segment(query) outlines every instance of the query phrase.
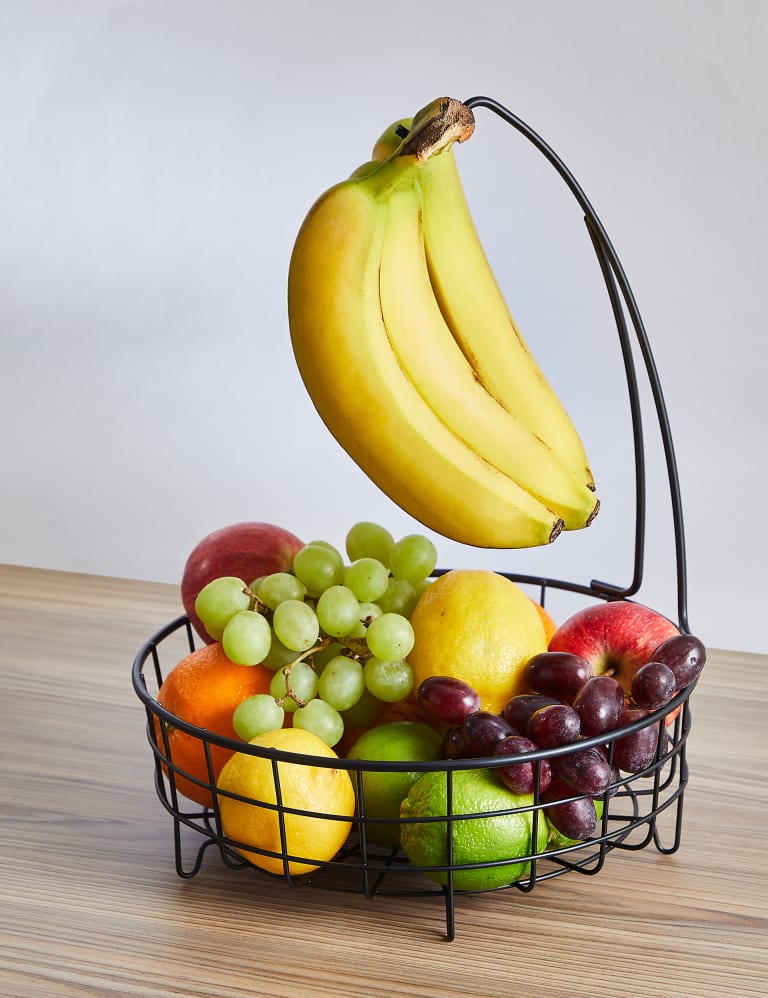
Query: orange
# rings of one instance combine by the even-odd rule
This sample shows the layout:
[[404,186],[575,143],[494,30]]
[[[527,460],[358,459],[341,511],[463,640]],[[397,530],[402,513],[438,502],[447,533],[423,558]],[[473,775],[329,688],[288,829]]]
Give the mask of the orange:
[[558,626],[547,610],[532,598],[532,600],[544,626],[546,642],[548,644],[552,636],[556,631]]
[[437,578],[421,595],[410,618],[415,636],[414,648],[408,658],[414,673],[414,689],[428,676],[449,676],[458,678],[472,686],[479,695],[482,709],[500,713],[509,699],[529,690],[524,678],[524,668],[529,658],[547,648],[544,625],[533,601],[517,584],[495,572],[484,570],[457,569]]
[[[286,852],[283,851],[279,810],[268,806],[277,804],[277,798],[272,759],[237,751],[221,770],[217,784],[219,789],[248,799],[242,800],[222,795],[218,799],[222,827],[225,837],[254,849],[238,847],[238,851],[253,864],[271,873],[285,874],[283,855],[299,857],[287,863],[288,871],[294,875],[310,872],[336,855],[349,834],[355,809],[355,792],[348,770],[280,760],[277,767],[283,818]],[[297,728],[284,728],[257,736],[251,740],[250,745],[330,759],[338,758],[333,749],[311,732]],[[257,849],[280,854],[275,856],[261,854]]]
[[[232,714],[239,703],[247,697],[259,693],[268,693],[273,673],[263,665],[248,667],[234,664],[225,655],[219,642],[198,649],[179,661],[164,679],[157,696],[163,707],[182,720],[221,736],[239,740],[232,726]],[[210,781],[203,740],[170,725],[167,729],[170,758],[174,767],[206,785],[201,787],[180,773],[176,773],[176,786],[179,793],[202,805],[212,806],[212,795],[208,787]],[[214,781],[233,751],[210,743],[210,752]],[[159,720],[155,718],[156,737],[161,750],[165,751]]]

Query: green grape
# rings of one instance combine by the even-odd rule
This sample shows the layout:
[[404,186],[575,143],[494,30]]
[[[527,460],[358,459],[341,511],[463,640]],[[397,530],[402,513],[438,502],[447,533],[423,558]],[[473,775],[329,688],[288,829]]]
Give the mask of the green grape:
[[331,747],[337,744],[344,734],[344,722],[337,710],[329,704],[320,699],[313,699],[302,708],[296,710],[293,717],[293,726],[313,733]]
[[272,630],[270,648],[268,653],[262,664],[274,672],[287,666],[293,663],[300,653],[295,650],[286,648]]
[[336,585],[330,587],[323,592],[319,598],[315,609],[320,626],[323,632],[330,636],[339,638],[348,635],[359,619],[359,603],[353,592],[345,586]]
[[389,569],[377,559],[364,557],[356,560],[346,567],[344,574],[344,583],[354,594],[358,600],[372,602],[376,600],[386,592],[389,581]]
[[220,640],[227,622],[239,611],[251,608],[251,597],[245,593],[245,584],[242,579],[231,576],[222,576],[211,581],[201,589],[195,601],[195,611],[213,640]]
[[256,588],[250,586],[261,602],[274,611],[279,604],[287,599],[303,600],[306,593],[306,587],[296,576],[286,572],[278,572],[263,577]]
[[293,562],[293,570],[295,574],[305,585],[310,596],[317,597],[328,588],[342,583],[344,572],[344,563],[341,554],[333,548],[315,543],[307,545],[296,553]]
[[345,729],[349,731],[371,727],[375,722],[380,711],[382,702],[371,693],[366,687],[357,703],[341,713],[345,725]]
[[364,676],[367,689],[375,697],[382,701],[390,703],[399,701],[408,695],[412,690],[414,681],[411,667],[404,660],[386,661],[373,656],[366,663],[364,669]]
[[360,698],[365,688],[365,681],[363,668],[359,662],[347,656],[339,655],[327,663],[319,679],[318,692],[319,697],[339,711],[347,710],[354,706]]
[[331,543],[325,540],[319,539],[315,539],[309,542],[309,544],[317,546],[322,547],[331,552],[338,557],[342,557],[338,549]]
[[306,704],[316,696],[318,688],[318,677],[312,668],[304,661],[297,661],[289,669],[289,676],[285,675],[286,670],[282,670],[274,675],[269,688],[269,692],[276,700],[281,701],[283,707],[286,712],[292,713],[301,705],[298,701]]
[[232,721],[236,734],[245,741],[249,741],[256,736],[263,733],[279,729],[283,726],[285,711],[276,701],[273,696],[266,694],[255,694],[242,701],[234,711]]
[[435,546],[429,538],[418,534],[412,534],[404,537],[396,543],[389,562],[389,567],[393,576],[407,579],[411,583],[416,584],[429,576],[436,566],[437,560],[437,551]]
[[239,611],[229,619],[222,634],[221,642],[224,653],[233,663],[244,666],[253,666],[264,661],[270,651],[272,633],[268,620],[258,612],[250,609]]
[[378,604],[369,602],[361,602],[359,605],[359,616],[354,626],[350,631],[348,637],[359,639],[365,639],[367,633],[367,629],[371,621],[382,615],[383,611]]
[[343,649],[342,645],[336,642],[331,642],[312,654],[312,666],[318,676],[321,676],[326,666],[333,658],[342,653]]
[[316,643],[319,636],[319,624],[317,616],[312,607],[302,601],[290,599],[279,604],[273,615],[272,625],[276,635],[285,647],[300,652],[308,650]]
[[409,618],[417,602],[417,593],[414,585],[404,578],[391,577],[386,592],[375,601],[381,608],[383,612],[394,612]]
[[411,652],[414,642],[414,632],[409,620],[399,614],[393,613],[385,613],[372,621],[368,627],[366,637],[368,648],[372,655],[378,658],[391,661],[403,659]]
[[351,527],[346,536],[346,549],[349,560],[353,562],[361,558],[368,557],[375,559],[388,567],[390,555],[394,547],[394,537],[383,527],[373,522],[363,521],[357,523]]

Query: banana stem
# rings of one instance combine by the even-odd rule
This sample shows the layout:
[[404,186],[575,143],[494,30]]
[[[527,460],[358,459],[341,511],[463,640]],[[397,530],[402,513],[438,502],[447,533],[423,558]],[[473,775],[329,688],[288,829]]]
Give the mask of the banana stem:
[[473,112],[468,106],[453,98],[438,98],[416,114],[410,131],[397,152],[397,156],[413,156],[420,162],[424,162],[455,142],[461,143],[470,137],[474,131],[475,123]]

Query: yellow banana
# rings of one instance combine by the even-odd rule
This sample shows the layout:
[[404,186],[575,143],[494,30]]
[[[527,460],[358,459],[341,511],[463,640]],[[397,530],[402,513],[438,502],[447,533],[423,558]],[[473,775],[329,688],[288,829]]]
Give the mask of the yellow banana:
[[395,354],[382,317],[379,277],[387,231],[388,199],[398,186],[413,186],[421,162],[415,154],[394,157],[365,176],[336,184],[313,205],[298,234],[289,265],[288,302],[292,346],[301,375],[321,418],[348,454],[389,497],[429,528],[458,541],[480,547],[524,547],[549,543],[562,530],[562,519],[459,439],[426,403]]
[[428,273],[422,230],[422,195],[417,181],[394,190],[388,197],[387,223],[379,276],[382,314],[389,340],[407,376],[439,419],[475,452],[513,480],[564,520],[566,530],[584,527],[595,513],[596,497],[583,482],[579,483],[551,449],[507,411],[480,383],[448,327],[435,298]]
[[[452,148],[448,147],[424,164],[418,176],[424,202],[424,239],[432,285],[446,322],[481,382],[511,414],[549,445],[582,484],[594,491],[594,480],[582,442],[568,414],[529,350],[512,316],[480,242],[463,190]],[[432,114],[433,104],[428,106],[411,119],[402,119],[389,127],[374,144],[373,159],[386,159],[402,144],[402,134],[412,127],[417,128],[421,118]]]

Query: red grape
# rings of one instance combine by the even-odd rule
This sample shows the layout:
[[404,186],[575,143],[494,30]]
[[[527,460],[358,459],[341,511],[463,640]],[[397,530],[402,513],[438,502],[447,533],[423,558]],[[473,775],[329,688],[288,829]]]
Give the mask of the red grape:
[[551,760],[553,773],[576,792],[596,796],[604,794],[614,780],[614,772],[605,755],[598,748],[584,748],[568,754],[555,757]]
[[[616,739],[614,745],[613,762],[619,769],[629,773],[637,773],[647,768],[653,761],[657,753],[661,722],[657,722],[639,729],[632,733]],[[646,716],[646,711],[640,709],[626,708],[619,719],[619,727],[631,724]]]
[[590,796],[575,797],[574,790],[557,777],[553,777],[548,787],[542,795],[542,801],[548,805],[544,810],[547,818],[552,826],[566,838],[580,840],[585,839],[594,833],[597,826],[597,815],[594,802]]
[[[517,793],[524,794],[533,793],[535,788],[537,763],[533,761],[527,762],[522,760],[513,764],[497,768],[496,772],[507,787]],[[516,756],[538,750],[538,746],[528,738],[518,735],[511,735],[504,738],[497,743],[494,752],[494,756]],[[549,784],[551,777],[551,768],[550,763],[547,759],[543,759],[538,762],[539,772],[539,788],[542,792]]]
[[652,711],[658,709],[670,700],[673,696],[677,687],[675,675],[669,667],[662,662],[650,661],[639,669],[632,680],[631,689],[631,695],[633,700],[638,707]]
[[556,703],[541,707],[533,713],[528,722],[525,733],[542,748],[549,748],[573,743],[580,737],[581,727],[579,716],[571,706],[561,703]]
[[592,665],[581,656],[561,651],[548,651],[533,656],[527,663],[525,669],[525,679],[530,688],[537,693],[555,697],[570,704],[582,686],[592,675]]
[[494,752],[496,744],[504,738],[517,732],[512,727],[502,716],[485,711],[477,711],[468,716],[461,727],[467,756],[471,758],[490,757]]
[[[608,796],[612,797],[616,795],[620,788],[619,783],[621,776],[618,768],[614,763],[609,763],[611,771],[611,779],[608,791]],[[595,748],[608,763],[608,751],[607,746],[600,745]]]
[[456,727],[448,731],[444,736],[441,748],[441,754],[443,758],[450,759],[457,759],[468,758],[467,747],[464,738],[462,727]]
[[520,694],[509,700],[502,711],[502,716],[519,732],[525,731],[528,721],[534,712],[544,706],[552,704],[560,704],[560,700],[554,697],[540,694]]
[[611,730],[615,727],[624,706],[624,690],[620,683],[613,676],[602,675],[593,677],[587,681],[578,693],[572,705],[580,718],[582,735],[588,737]]
[[442,676],[434,676],[426,679],[420,684],[417,693],[417,700],[422,710],[429,719],[443,724],[460,725],[468,715],[480,709],[480,698],[476,691],[468,684],[457,678]]
[[670,668],[675,677],[677,690],[682,689],[698,677],[706,661],[706,649],[701,640],[692,635],[680,634],[667,639],[658,646],[652,655],[650,660],[656,662],[662,662]]

